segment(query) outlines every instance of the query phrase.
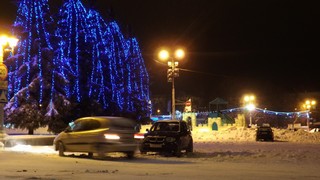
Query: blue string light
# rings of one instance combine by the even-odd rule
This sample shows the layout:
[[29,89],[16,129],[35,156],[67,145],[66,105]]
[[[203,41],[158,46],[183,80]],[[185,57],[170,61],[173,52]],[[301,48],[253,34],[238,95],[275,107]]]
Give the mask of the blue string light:
[[[139,107],[148,114],[149,92],[149,79],[136,38],[131,37],[127,39],[123,36],[121,29],[115,20],[105,21],[97,11],[93,9],[86,9],[80,0],[65,0],[60,9],[56,21],[50,16],[48,0],[20,0],[17,15],[14,25],[17,29],[21,28],[23,32],[17,31],[12,32],[19,40],[17,51],[18,56],[9,67],[9,89],[8,97],[15,97],[17,103],[17,94],[23,92],[28,100],[30,97],[30,89],[36,87],[38,94],[36,98],[40,106],[45,101],[53,108],[55,97],[64,97],[81,102],[84,97],[94,100],[101,104],[106,110],[111,104],[115,105],[117,112],[135,112]],[[44,52],[44,48],[54,52],[54,56],[50,59],[42,57],[48,54]],[[50,22],[56,22],[57,26],[53,33],[52,27],[47,27]],[[51,36],[55,36],[56,41],[51,42]],[[49,64],[50,70],[48,70],[44,63]],[[35,90],[32,90],[33,97]],[[50,95],[49,98],[45,94]],[[47,88],[49,84],[51,87]]]
[[[137,98],[138,102],[134,103],[135,107],[142,107],[142,111],[146,112],[151,113],[151,109],[148,109],[149,93],[149,78],[145,65],[144,66],[142,55],[136,38],[132,37],[128,39],[129,48],[131,49],[129,57],[131,57],[131,72],[136,72],[131,74],[130,77],[131,89],[134,95],[136,96],[130,96]],[[132,111],[136,110],[132,105]]]
[[[16,105],[18,102],[17,95],[23,93],[26,95],[26,99],[30,99],[30,90],[35,88],[39,90],[39,95],[37,98],[40,105],[43,100],[43,69],[42,64],[43,59],[42,48],[46,47],[48,48],[52,48],[49,38],[46,25],[45,23],[53,20],[49,14],[48,0],[23,0],[20,1],[17,13],[17,17],[13,25],[16,29],[12,30],[14,35],[19,38],[19,42],[17,48],[17,54],[19,54],[19,58],[15,58],[15,63],[10,64],[10,74],[14,76],[9,78],[10,87],[8,90],[8,98],[14,97]],[[34,66],[37,65],[37,68]],[[24,33],[27,35],[26,37]]]
[[[298,117],[303,116],[307,116],[309,115],[309,111],[305,111],[289,112],[281,112],[268,110],[259,108],[255,108],[255,110],[253,111],[260,112],[270,115],[284,116],[291,117],[297,116]],[[238,108],[234,108],[222,110],[220,111],[224,112],[233,112],[246,111],[246,108],[242,107]]]

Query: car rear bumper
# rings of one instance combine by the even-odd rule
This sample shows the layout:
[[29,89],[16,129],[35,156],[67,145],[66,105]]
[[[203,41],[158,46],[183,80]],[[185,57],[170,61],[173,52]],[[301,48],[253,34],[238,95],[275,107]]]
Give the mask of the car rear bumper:
[[272,141],[274,140],[274,137],[271,135],[260,135],[256,137],[256,140],[262,140],[269,141],[267,140]]

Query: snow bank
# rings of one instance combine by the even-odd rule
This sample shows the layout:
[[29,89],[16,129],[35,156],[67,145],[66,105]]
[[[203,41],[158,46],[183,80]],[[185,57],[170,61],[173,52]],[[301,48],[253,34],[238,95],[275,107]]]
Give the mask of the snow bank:
[[[195,142],[255,142],[256,128],[236,127],[234,126],[221,129],[217,131],[213,131],[208,127],[194,127],[192,131],[192,135]],[[274,140],[277,141],[289,142],[300,143],[320,143],[320,132],[311,133],[302,129],[295,131],[287,129],[282,129],[272,128],[274,133]],[[150,130],[150,125],[146,126],[142,126],[140,132],[145,132],[145,129],[149,128]]]

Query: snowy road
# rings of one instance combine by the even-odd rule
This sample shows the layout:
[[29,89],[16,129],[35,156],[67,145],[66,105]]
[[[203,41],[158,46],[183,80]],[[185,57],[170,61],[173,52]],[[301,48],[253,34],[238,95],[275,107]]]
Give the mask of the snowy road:
[[[164,157],[157,155],[144,155],[136,154],[136,158],[132,160],[128,160],[119,154],[114,154],[102,160],[88,158],[79,156],[59,157],[56,152],[52,151],[51,147],[44,147],[30,148],[29,151],[33,151],[37,150],[38,153],[24,152],[13,152],[11,147],[0,151],[0,179],[48,179],[52,180],[77,179],[139,179],[223,179],[312,179],[320,179],[320,174],[317,173],[320,167],[320,144],[308,144],[281,142],[251,142],[233,143],[221,142],[219,143],[195,143],[194,146],[195,153],[189,156],[185,156],[180,158],[172,157]],[[45,152],[38,151],[42,148],[45,148]]]

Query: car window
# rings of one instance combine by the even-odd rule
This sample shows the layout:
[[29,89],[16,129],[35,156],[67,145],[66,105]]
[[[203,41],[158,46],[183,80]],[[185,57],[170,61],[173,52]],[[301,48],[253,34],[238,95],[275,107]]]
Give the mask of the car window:
[[82,126],[83,123],[80,121],[76,121],[78,122],[75,122],[71,125],[73,126],[70,126],[71,131],[77,132],[75,131],[81,131],[82,129],[83,124]]
[[113,129],[130,130],[134,130],[135,125],[136,125],[134,121],[130,119],[124,118],[109,118],[107,122],[109,122],[103,125],[107,128]]
[[86,120],[83,124],[82,129],[83,131],[87,130],[91,130],[98,129],[100,126],[100,122],[96,120],[92,119],[88,120]]
[[272,131],[272,129],[270,128],[259,128],[258,131],[262,131],[267,132],[268,131]]
[[165,127],[166,129],[166,124],[164,123],[156,123],[151,127],[151,131],[164,131]]
[[73,121],[71,122],[70,122],[68,127],[66,129],[70,131],[73,131],[75,126],[75,122]]
[[182,132],[187,131],[187,127],[185,123],[181,123],[181,131],[184,131]]
[[151,131],[179,131],[179,123],[174,122],[170,123],[172,122],[157,122],[159,123],[155,123],[151,128]]

